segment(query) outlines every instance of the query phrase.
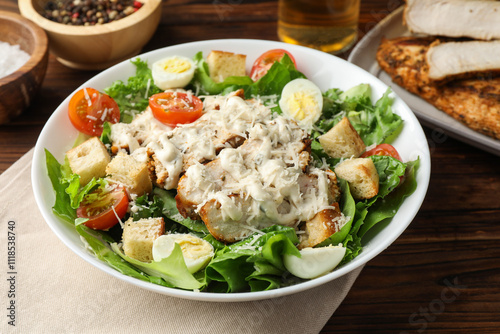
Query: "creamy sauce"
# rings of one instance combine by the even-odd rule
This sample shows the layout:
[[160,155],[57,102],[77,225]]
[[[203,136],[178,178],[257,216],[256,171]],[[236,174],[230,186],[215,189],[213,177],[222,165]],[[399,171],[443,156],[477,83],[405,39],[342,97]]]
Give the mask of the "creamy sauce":
[[[112,140],[129,146],[131,152],[142,152],[141,147],[153,152],[157,177],[163,177],[164,189],[173,189],[177,187],[180,174],[184,172],[183,191],[196,206],[197,212],[207,203],[214,200],[219,204],[221,219],[240,223],[247,231],[275,224],[295,226],[301,221],[308,221],[318,212],[331,204],[330,181],[326,170],[310,167],[307,174],[303,171],[308,162],[301,161],[301,155],[309,155],[303,150],[308,146],[303,142],[308,139],[308,134],[294,122],[284,117],[271,113],[270,109],[257,100],[246,100],[234,95],[227,96],[207,96],[204,102],[204,114],[197,121],[171,129],[150,128],[146,116],[139,120],[135,120],[129,125],[114,124],[112,128]],[[239,138],[244,143],[240,146],[235,145],[233,141]],[[208,161],[216,163],[202,164]]]

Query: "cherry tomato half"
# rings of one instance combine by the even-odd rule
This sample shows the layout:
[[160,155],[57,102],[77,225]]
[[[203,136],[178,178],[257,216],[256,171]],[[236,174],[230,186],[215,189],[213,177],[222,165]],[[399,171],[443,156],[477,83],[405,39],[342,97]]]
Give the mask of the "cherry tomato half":
[[118,105],[111,97],[92,88],[83,88],[75,93],[70,100],[68,110],[69,117],[72,123],[79,131],[92,136],[100,136],[103,130],[103,126],[104,122],[117,123],[120,119],[120,113]]
[[84,223],[87,227],[98,230],[107,230],[109,229],[118,223],[118,216],[121,220],[125,215],[127,211],[129,202],[126,190],[123,186],[114,185],[108,187],[105,189],[99,188],[90,193],[85,196],[77,210],[77,216],[81,218],[88,218],[89,220]]
[[285,53],[290,57],[296,67],[296,63],[294,58],[288,51],[281,49],[274,49],[266,52],[261,55],[254,63],[251,70],[250,74],[251,80],[255,81],[259,80],[262,76],[264,76],[276,61],[280,61]]
[[163,92],[151,96],[149,100],[149,105],[156,119],[167,125],[174,127],[179,124],[183,124],[190,123],[198,119],[202,115],[203,103],[198,97],[180,92]]
[[385,144],[380,144],[378,145],[374,148],[368,151],[367,151],[360,156],[363,158],[368,157],[373,155],[390,156],[400,161],[402,161],[401,157],[397,151],[392,145],[383,143]]

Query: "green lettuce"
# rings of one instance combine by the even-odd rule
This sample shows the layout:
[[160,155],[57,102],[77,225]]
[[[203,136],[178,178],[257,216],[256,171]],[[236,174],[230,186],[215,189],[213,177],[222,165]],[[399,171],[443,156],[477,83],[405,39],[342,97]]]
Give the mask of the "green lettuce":
[[205,283],[196,279],[188,270],[183,257],[180,245],[176,243],[171,254],[167,257],[158,262],[151,262],[147,263],[132,258],[125,255],[116,243],[112,243],[111,246],[112,250],[122,258],[129,263],[140,269],[150,276],[159,277],[169,284],[173,287],[192,290],[197,289],[202,289]]
[[[265,75],[255,82],[248,76],[234,76],[226,78],[223,82],[217,83],[210,78],[208,65],[204,59],[203,54],[200,52],[195,55],[194,60],[197,64],[197,69],[194,77],[190,84],[190,88],[199,93],[209,95],[222,94],[224,95],[242,88],[245,94],[245,98],[264,97],[272,96],[273,98],[269,100],[263,100],[264,104],[279,101],[283,87],[289,82],[298,78],[306,78],[303,74],[296,69],[294,63],[286,53],[279,62],[275,62]],[[281,113],[279,106],[272,106],[273,112]]]
[[[416,173],[419,166],[420,160],[406,162],[406,168],[404,174],[404,180],[400,185],[396,186],[394,190],[389,193],[382,199],[378,198],[370,208],[366,217],[363,225],[358,233],[359,237],[363,237],[366,233],[369,230],[379,223],[390,219],[394,216],[406,197],[410,196],[417,188]],[[396,184],[395,180],[389,183]]]
[[337,89],[330,89],[323,94],[324,101],[323,112],[321,117],[316,124],[320,131],[313,132],[313,137],[315,138],[322,134],[327,132],[345,116],[347,117],[366,145],[378,144],[382,143],[400,128],[403,122],[400,116],[392,112],[392,107],[393,99],[388,95],[392,92],[388,89],[374,105],[371,99],[371,87],[367,84],[361,84],[343,92]]
[[109,239],[106,233],[93,230],[83,225],[79,225],[75,227],[77,232],[84,238],[97,258],[109,264],[113,268],[123,274],[146,281],[149,281],[148,276],[138,270],[125,261],[112,250],[106,246],[107,242],[113,241]]
[[197,65],[194,77],[190,85],[194,86],[194,91],[198,91],[198,94],[213,95],[221,94],[225,90],[233,91],[252,84],[253,82],[249,76],[232,76],[227,78],[222,82],[218,83],[211,79],[207,62],[205,60],[202,52],[198,52],[193,59]]
[[213,259],[206,268],[205,271],[207,282],[210,282],[209,291],[222,292],[261,291],[276,288],[283,284],[282,276],[285,272],[282,260],[283,254],[288,254],[295,255],[300,257],[300,253],[294,245],[298,243],[298,239],[293,228],[276,225],[262,230],[263,234],[255,234],[239,242],[230,245],[218,251]]
[[71,205],[70,195],[66,193],[66,189],[70,183],[67,179],[68,173],[52,154],[45,148],[46,163],[49,179],[51,180],[52,186],[55,192],[55,202],[52,209],[53,213],[67,222],[73,223],[76,218],[76,210]]
[[121,113],[121,122],[127,123],[131,122],[135,114],[139,113],[145,110],[149,103],[149,97],[155,94],[162,92],[163,91],[153,83],[152,73],[147,63],[138,58],[130,62],[136,66],[136,74],[128,79],[126,83],[120,80],[115,81],[111,86],[105,89],[105,93],[112,97],[118,105]]

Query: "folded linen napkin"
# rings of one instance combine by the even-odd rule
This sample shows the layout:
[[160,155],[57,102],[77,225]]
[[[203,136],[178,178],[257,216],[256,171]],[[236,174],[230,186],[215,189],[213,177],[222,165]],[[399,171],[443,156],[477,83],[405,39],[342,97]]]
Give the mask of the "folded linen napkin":
[[44,221],[36,205],[32,191],[30,174],[33,149],[0,176],[0,257],[2,261],[0,278],[0,333],[149,333],[157,332],[176,333],[319,333],[347,294],[360,272],[361,268],[327,284],[307,291],[283,297],[260,301],[229,303],[219,303],[185,300],[148,291],[121,281],[99,270],[78,257],[59,240]]

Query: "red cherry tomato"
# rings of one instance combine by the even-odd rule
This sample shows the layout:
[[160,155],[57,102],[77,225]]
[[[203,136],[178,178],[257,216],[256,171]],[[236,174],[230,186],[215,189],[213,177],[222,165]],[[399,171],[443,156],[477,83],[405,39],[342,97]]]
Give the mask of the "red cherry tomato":
[[156,119],[167,125],[174,127],[179,124],[183,124],[190,123],[198,119],[202,115],[203,103],[198,97],[180,92],[165,92],[156,94],[150,97],[149,101],[149,105]]
[[373,155],[390,156],[400,161],[402,161],[401,157],[397,151],[392,145],[383,143],[385,144],[380,144],[378,145],[374,148],[368,151],[367,151],[360,156],[363,158],[368,157]]
[[109,229],[118,223],[118,216],[121,220],[125,215],[127,211],[129,202],[126,190],[123,186],[115,185],[107,187],[106,189],[99,188],[85,196],[77,210],[77,216],[81,218],[88,218],[89,220],[84,223],[87,227],[98,230],[107,230]]
[[296,67],[296,63],[294,58],[288,51],[281,49],[274,49],[266,52],[261,55],[254,63],[251,70],[250,76],[253,81],[257,81],[268,72],[268,71],[276,61],[280,61],[285,53],[290,57]]
[[120,113],[118,105],[111,97],[92,88],[83,88],[74,94],[70,100],[68,110],[69,117],[72,124],[81,132],[93,136],[100,136],[103,130],[103,126],[104,122],[117,123],[120,119]]

